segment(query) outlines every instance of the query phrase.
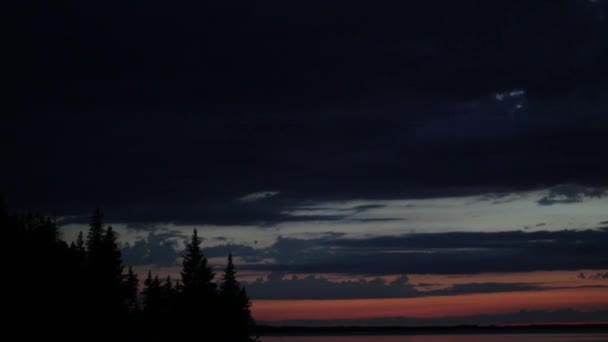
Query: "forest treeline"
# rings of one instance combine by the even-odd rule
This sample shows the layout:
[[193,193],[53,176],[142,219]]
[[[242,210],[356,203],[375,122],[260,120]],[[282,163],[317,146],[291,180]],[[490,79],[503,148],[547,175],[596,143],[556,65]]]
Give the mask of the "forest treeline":
[[59,336],[66,340],[87,340],[101,338],[147,340],[191,338],[201,341],[256,341],[251,336],[254,323],[250,310],[251,302],[244,288],[239,284],[231,255],[229,255],[219,283],[215,282],[216,275],[200,247],[202,240],[195,229],[188,241],[182,263],[181,279],[161,278],[148,272],[146,279],[139,279],[130,267],[124,266],[115,230],[103,224],[102,212],[97,208],[92,215],[88,232],[79,234],[77,239],[69,245],[62,239],[57,222],[51,216],[10,213],[4,204],[0,206],[0,223],[6,243],[15,248],[5,263],[9,277],[4,280],[10,297],[5,299],[5,309],[13,323],[25,326],[20,332],[23,336],[41,333],[46,336]]

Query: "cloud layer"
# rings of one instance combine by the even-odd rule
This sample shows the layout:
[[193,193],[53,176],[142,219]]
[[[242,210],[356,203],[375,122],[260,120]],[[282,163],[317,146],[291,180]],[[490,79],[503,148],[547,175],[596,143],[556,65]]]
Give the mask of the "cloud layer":
[[358,239],[324,237],[315,239],[280,238],[270,249],[257,251],[277,261],[273,264],[247,265],[249,269],[298,273],[332,273],[378,275],[415,273],[448,274],[550,270],[602,269],[608,262],[608,253],[605,248],[608,238],[608,229],[579,231],[569,230],[553,232],[536,232],[528,233],[519,231],[496,233],[458,233],[414,234],[399,236],[387,236]]
[[35,10],[20,3],[11,3],[3,13],[11,38],[6,43],[11,93],[2,121],[1,144],[8,147],[0,174],[0,189],[13,206],[49,210],[60,216],[84,216],[97,204],[124,222],[238,222],[261,223],[285,219],[276,210],[238,209],[234,199],[271,190],[281,194],[255,202],[428,197],[529,189],[569,182],[591,185],[607,184],[606,138],[608,126],[606,109],[608,45],[607,3],[574,0],[544,1],[434,1],[382,4],[336,0],[315,3],[272,1],[257,3],[238,0],[229,4],[202,2],[176,7],[149,0],[144,7],[124,4],[118,9],[98,1],[64,3],[61,9],[49,6]]
[[[442,233],[426,234],[422,233],[397,236],[382,236],[352,239],[340,234],[326,234],[320,237],[306,239],[280,236],[275,243],[265,248],[255,248],[248,245],[224,244],[203,248],[203,252],[209,257],[226,257],[230,251],[248,264],[240,265],[240,269],[267,271],[279,274],[324,274],[371,275],[418,274],[463,274],[493,272],[516,272],[553,270],[603,269],[608,263],[608,253],[605,247],[608,242],[608,229],[577,231],[576,230],[525,232],[520,231],[489,233]],[[175,240],[163,241],[161,236],[152,234],[147,241],[141,241],[125,248],[125,254],[130,262],[142,264],[154,263],[163,264],[175,264],[178,253],[172,247]]]

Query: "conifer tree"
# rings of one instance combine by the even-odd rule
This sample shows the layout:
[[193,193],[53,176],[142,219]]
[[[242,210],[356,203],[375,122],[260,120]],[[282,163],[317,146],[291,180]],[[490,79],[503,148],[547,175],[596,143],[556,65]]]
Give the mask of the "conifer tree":
[[104,234],[103,221],[102,213],[100,209],[96,208],[92,216],[89,224],[90,228],[87,236],[86,245],[87,250],[91,257],[95,258],[101,246]]
[[91,271],[96,272],[93,276],[94,285],[98,298],[103,301],[100,303],[102,310],[105,310],[107,315],[114,317],[128,313],[127,300],[127,296],[124,290],[124,278],[123,271],[124,267],[122,261],[121,252],[118,246],[116,233],[110,225],[104,232],[97,256],[94,267]]
[[224,272],[220,286],[221,312],[222,317],[221,321],[223,326],[221,331],[224,331],[225,341],[248,341],[253,321],[250,310],[251,304],[245,289],[241,287],[236,278],[236,271],[231,252],[228,257],[228,262]]
[[122,261],[122,255],[117,243],[117,236],[110,225],[103,236],[101,248],[101,254],[103,258],[104,266],[104,276],[106,276],[108,281],[110,281],[115,288],[119,288],[123,281],[123,271],[124,267]]
[[75,248],[78,252],[83,253],[85,252],[85,244],[82,231],[80,231],[77,237],[75,244]]
[[125,294],[128,308],[130,312],[138,311],[138,304],[137,299],[139,280],[136,274],[133,272],[131,267],[129,267],[127,275],[125,281],[124,285],[125,289]]
[[215,290],[215,284],[212,282],[215,275],[212,270],[212,267],[208,263],[207,259],[203,254],[200,248],[200,244],[202,243],[202,239],[198,237],[197,230],[195,229],[191,238],[186,247],[186,254],[183,260],[183,269],[181,273],[182,278],[183,290],[186,293],[197,293],[204,292],[207,294]]
[[166,280],[165,281],[162,286],[163,286],[163,290],[166,292],[170,292],[174,290],[173,284],[170,276],[167,276]]
[[149,318],[156,319],[160,311],[162,296],[161,289],[161,285],[157,275],[153,278],[150,270],[146,279],[144,283],[144,288],[143,292],[144,298],[144,312]]
[[233,258],[231,253],[229,253],[228,262],[223,274],[222,278],[222,282],[220,285],[220,295],[223,297],[234,297],[240,290],[240,285],[236,279],[236,271],[233,262]]
[[191,238],[186,247],[186,251],[183,261],[183,269],[181,273],[182,283],[178,306],[180,315],[182,320],[191,324],[197,324],[204,333],[202,334],[209,337],[214,336],[218,327],[216,323],[220,317],[218,317],[218,305],[216,285],[213,281],[214,275],[212,268],[208,263],[207,259],[203,254],[200,247],[202,240],[198,235],[195,229]]

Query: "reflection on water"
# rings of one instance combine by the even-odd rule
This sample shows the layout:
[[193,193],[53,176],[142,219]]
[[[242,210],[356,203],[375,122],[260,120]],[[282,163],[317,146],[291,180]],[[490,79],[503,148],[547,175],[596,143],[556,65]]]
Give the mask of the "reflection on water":
[[266,337],[262,338],[262,342],[349,342],[449,342],[484,342],[488,341],[497,342],[510,342],[512,341],[525,342],[608,342],[608,334],[557,334],[553,335],[549,334],[509,334],[501,335],[493,334],[491,335],[435,335],[413,336],[308,336],[270,337]]

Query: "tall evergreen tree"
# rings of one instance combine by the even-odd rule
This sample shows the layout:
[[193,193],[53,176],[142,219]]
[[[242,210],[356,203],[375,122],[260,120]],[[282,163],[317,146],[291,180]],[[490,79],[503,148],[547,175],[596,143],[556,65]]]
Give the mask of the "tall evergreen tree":
[[191,238],[186,247],[186,253],[183,260],[183,269],[181,273],[182,278],[183,290],[185,293],[204,292],[209,292],[215,290],[215,284],[212,282],[215,275],[211,267],[208,263],[207,259],[203,254],[200,247],[202,239],[198,237],[197,230],[195,229]]
[[231,253],[229,253],[228,262],[223,274],[222,278],[222,282],[220,285],[220,295],[224,297],[231,297],[236,295],[240,290],[240,285],[236,278],[236,272],[235,267],[233,263],[233,258]]
[[90,221],[89,227],[90,227],[87,237],[86,244],[87,251],[89,252],[90,256],[95,258],[101,246],[104,234],[103,220],[102,211],[97,207],[94,211]]
[[161,284],[157,275],[153,278],[150,270],[146,279],[144,283],[144,288],[143,292],[144,300],[144,314],[150,319],[157,319],[161,308],[162,295]]
[[162,286],[164,291],[166,292],[170,292],[174,290],[174,287],[170,276],[167,276],[166,280],[165,281]]
[[167,275],[167,277],[161,286],[161,299],[162,297],[161,311],[163,315],[170,319],[174,315],[176,307],[176,303],[178,292],[172,281],[171,277]]
[[182,284],[179,303],[179,310],[182,320],[191,324],[197,324],[202,331],[204,337],[210,337],[215,336],[217,325],[216,323],[219,318],[217,314],[218,300],[216,285],[213,281],[215,275],[202,252],[200,246],[202,239],[198,237],[196,229],[186,247],[186,251],[183,261],[183,269],[181,273],[182,280]]
[[78,252],[84,253],[85,251],[85,244],[82,231],[80,231],[78,235],[75,243],[75,247]]
[[70,246],[70,250],[71,250],[78,261],[78,264],[82,267],[86,260],[86,249],[82,231],[80,231],[78,235],[76,240],[72,242]]
[[241,287],[236,278],[236,271],[231,252],[228,257],[228,262],[224,272],[220,286],[220,292],[221,308],[220,313],[222,317],[222,341],[250,341],[249,336],[253,325],[253,321],[250,310],[251,304],[245,289]]
[[137,298],[139,282],[137,275],[133,272],[131,267],[129,267],[127,275],[125,281],[124,286],[125,290],[125,294],[128,308],[130,312],[138,311],[138,303]]
[[115,288],[119,288],[123,281],[123,271],[124,267],[122,261],[122,255],[117,243],[117,238],[116,234],[110,225],[103,236],[101,248],[101,253],[104,263],[104,274]]
[[[126,292],[124,290],[124,278],[123,271],[124,267],[122,261],[121,253],[117,243],[117,236],[111,226],[104,230],[101,243],[95,259],[93,259],[93,268],[88,271],[97,272],[92,275],[93,284],[98,297],[102,302],[99,303],[100,307],[105,310],[107,315],[117,318],[121,315],[125,315],[128,312]],[[89,260],[93,257],[89,252]]]

